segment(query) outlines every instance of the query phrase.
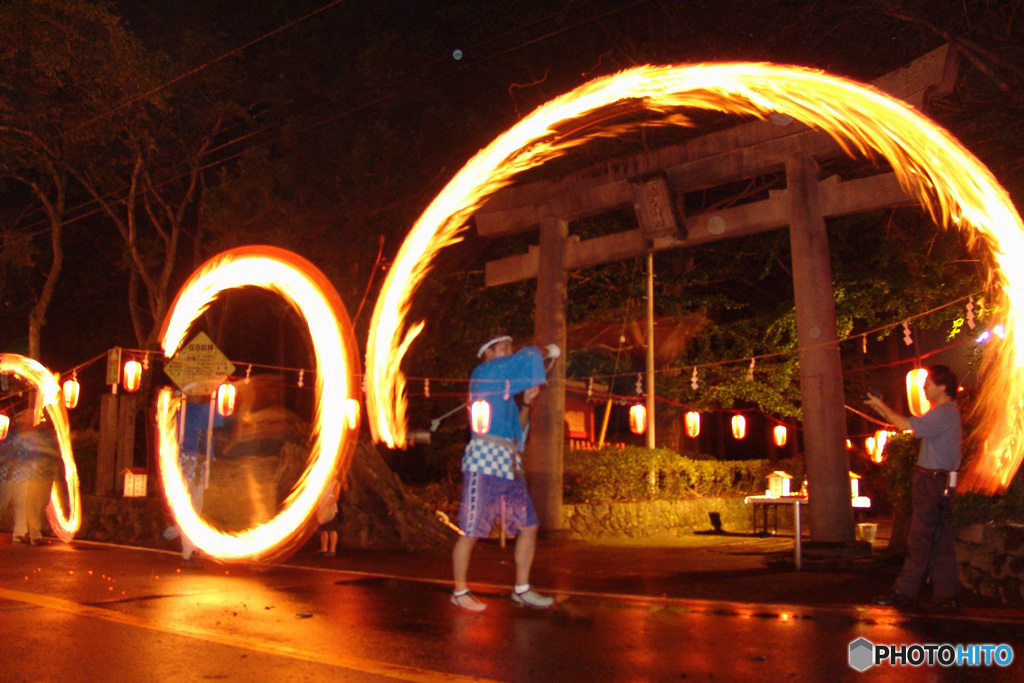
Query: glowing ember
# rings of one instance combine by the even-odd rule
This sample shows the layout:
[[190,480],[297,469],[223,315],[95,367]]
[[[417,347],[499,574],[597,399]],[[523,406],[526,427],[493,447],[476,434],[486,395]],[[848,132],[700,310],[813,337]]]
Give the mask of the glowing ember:
[[[488,196],[510,183],[516,174],[551,159],[586,141],[587,131],[563,125],[587,115],[592,122],[601,120],[594,112],[614,106],[616,115],[647,109],[667,114],[685,107],[762,117],[782,113],[831,135],[848,153],[884,157],[892,166],[903,188],[926,208],[941,226],[960,228],[971,242],[990,252],[990,286],[1001,295],[1000,308],[1006,312],[1006,338],[985,358],[986,389],[973,420],[988,434],[984,451],[963,478],[963,485],[988,492],[1006,488],[1024,454],[1024,347],[1016,346],[1017,314],[1011,303],[1023,296],[1024,270],[1016,266],[1024,259],[1024,227],[1006,192],[983,165],[943,129],[907,105],[869,86],[812,70],[768,64],[730,63],[682,66],[644,66],[595,80],[543,105],[472,158],[448,184],[416,222],[394,261],[375,309],[367,347],[367,412],[373,438],[395,448],[404,446],[406,429],[404,383],[400,361],[424,323],[406,324],[411,298],[439,250],[455,242],[466,221]],[[669,125],[680,121],[668,115],[661,123]],[[644,124],[621,123],[617,131]]]
[[48,520],[56,536],[65,543],[70,542],[81,526],[81,509],[79,481],[71,443],[67,412],[60,395],[60,388],[52,372],[33,359],[15,354],[0,354],[0,373],[13,374],[33,384],[40,397],[40,403],[54,429],[63,464],[65,482],[67,490],[68,510],[64,509],[63,498],[56,484],[52,488],[49,502],[46,509]]
[[338,473],[346,471],[353,451],[358,423],[358,411],[346,410],[349,400],[358,395],[358,355],[350,321],[337,292],[323,274],[305,259],[285,250],[264,246],[249,246],[224,252],[199,268],[180,291],[165,320],[160,335],[164,353],[169,359],[180,348],[193,322],[222,291],[247,286],[259,287],[282,296],[303,318],[309,330],[316,361],[316,406],[311,435],[310,461],[279,513],[267,522],[236,533],[223,533],[209,526],[193,507],[178,459],[177,416],[180,400],[173,397],[170,388],[160,391],[157,401],[158,459],[160,479],[174,517],[183,535],[206,554],[222,561],[276,561],[295,549],[314,529],[315,513],[320,497]]

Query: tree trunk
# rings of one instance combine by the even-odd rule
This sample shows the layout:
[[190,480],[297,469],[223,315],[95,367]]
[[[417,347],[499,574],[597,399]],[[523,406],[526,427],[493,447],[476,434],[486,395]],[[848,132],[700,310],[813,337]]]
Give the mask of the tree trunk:
[[39,361],[41,352],[41,330],[44,325],[48,308],[52,300],[63,265],[62,232],[62,217],[64,206],[64,195],[63,186],[58,183],[57,196],[52,204],[48,202],[46,197],[37,191],[49,215],[50,223],[52,261],[42,290],[37,301],[30,311],[28,325],[29,357]]

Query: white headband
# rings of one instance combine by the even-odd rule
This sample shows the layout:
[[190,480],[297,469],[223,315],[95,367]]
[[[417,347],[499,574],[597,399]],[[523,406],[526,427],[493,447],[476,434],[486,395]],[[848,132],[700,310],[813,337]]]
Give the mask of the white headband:
[[505,341],[510,342],[512,341],[512,337],[508,335],[502,335],[491,339],[482,345],[478,351],[478,358],[482,358],[487,349],[494,345]]

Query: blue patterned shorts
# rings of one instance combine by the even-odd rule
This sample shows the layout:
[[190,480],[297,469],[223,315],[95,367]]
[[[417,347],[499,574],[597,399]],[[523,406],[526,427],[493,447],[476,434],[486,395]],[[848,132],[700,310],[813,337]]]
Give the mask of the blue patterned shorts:
[[459,528],[470,538],[478,539],[490,537],[495,521],[502,523],[506,534],[515,536],[521,528],[539,525],[539,521],[537,517],[524,481],[520,479],[511,480],[478,472],[462,471],[463,481],[462,496],[459,514]]

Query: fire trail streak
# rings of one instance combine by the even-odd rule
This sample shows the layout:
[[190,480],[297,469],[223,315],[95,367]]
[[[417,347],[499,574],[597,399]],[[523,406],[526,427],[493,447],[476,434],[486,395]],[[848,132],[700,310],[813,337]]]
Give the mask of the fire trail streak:
[[646,110],[665,115],[660,125],[679,125],[681,107],[764,117],[781,113],[831,135],[848,154],[883,158],[890,163],[903,189],[921,203],[940,226],[959,228],[971,247],[988,251],[989,283],[1005,316],[1006,338],[987,353],[983,368],[985,390],[975,410],[974,420],[986,438],[982,449],[961,481],[965,487],[988,492],[1005,490],[1019,466],[1024,448],[1024,346],[1017,347],[1018,313],[1012,304],[1023,296],[1024,226],[1009,197],[989,171],[948,132],[906,104],[869,86],[806,68],[758,63],[724,63],[697,65],[643,66],[589,82],[543,105],[480,151],[460,170],[417,220],[397,255],[374,310],[366,356],[368,418],[373,438],[392,447],[405,447],[407,424],[401,359],[425,323],[406,323],[412,296],[441,248],[457,242],[467,220],[491,194],[510,184],[518,173],[564,154],[570,148],[597,137],[617,134],[649,124],[624,121],[611,128],[595,128],[577,119],[596,121]]
[[194,509],[178,459],[176,416],[179,402],[168,388],[161,391],[157,400],[158,459],[160,479],[174,517],[183,535],[206,554],[221,561],[274,561],[283,558],[304,542],[319,501],[336,474],[347,470],[355,444],[359,416],[347,413],[358,390],[358,354],[350,320],[336,291],[324,275],[308,261],[286,250],[265,246],[249,246],[230,250],[211,259],[199,268],[182,287],[165,320],[159,337],[166,357],[170,358],[181,346],[192,324],[222,291],[251,285],[279,294],[298,312],[308,327],[316,360],[316,406],[312,429],[310,461],[279,513],[267,522],[236,533],[223,533],[209,526]]
[[64,510],[63,499],[56,482],[52,488],[46,511],[51,528],[60,540],[68,544],[81,527],[81,508],[79,480],[71,443],[67,411],[61,398],[61,390],[52,372],[35,360],[16,354],[0,354],[0,374],[7,373],[15,375],[31,383],[39,394],[41,404],[55,430],[57,443],[62,460],[69,508]]

